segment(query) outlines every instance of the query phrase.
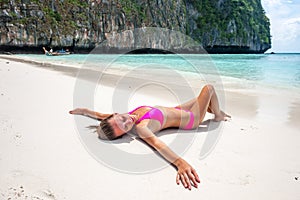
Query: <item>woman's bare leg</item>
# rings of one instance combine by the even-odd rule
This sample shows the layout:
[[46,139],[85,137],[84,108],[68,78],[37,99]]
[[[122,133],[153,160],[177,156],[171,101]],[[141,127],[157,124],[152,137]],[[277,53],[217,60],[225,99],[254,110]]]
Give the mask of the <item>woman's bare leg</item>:
[[196,119],[199,119],[199,125],[203,120],[204,118],[207,111],[208,111],[214,114],[215,116],[214,120],[217,121],[227,120],[228,117],[231,117],[219,109],[219,102],[215,91],[213,86],[209,85],[205,85],[197,98],[197,100],[192,107],[191,110],[194,114]]
[[[176,107],[176,108],[180,108],[184,110],[191,110],[192,107],[197,103],[198,99],[198,97],[193,99],[192,99],[184,103],[177,106]],[[210,108],[210,104],[207,109],[207,113],[208,112],[213,114]]]
[[195,99],[189,100],[189,101],[184,103],[177,106],[176,107],[176,108],[180,108],[184,110],[191,110],[192,106],[197,102],[197,98],[193,98]]

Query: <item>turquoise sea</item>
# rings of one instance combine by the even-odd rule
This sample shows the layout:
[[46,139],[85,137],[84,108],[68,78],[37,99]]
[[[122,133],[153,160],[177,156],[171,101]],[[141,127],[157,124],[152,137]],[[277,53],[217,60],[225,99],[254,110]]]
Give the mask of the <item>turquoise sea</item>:
[[29,54],[23,55],[18,55],[18,57],[33,60],[40,62],[47,62],[56,64],[69,65],[80,68],[85,67],[98,68],[102,70],[105,68],[110,69],[123,70],[133,68],[141,67],[149,69],[154,68],[166,67],[179,71],[191,73],[212,74],[220,76],[225,82],[229,80],[235,81],[259,84],[274,88],[289,89],[300,89],[300,53],[280,53],[276,54],[226,54],[198,55],[192,54],[188,55],[184,54],[179,55],[171,54],[139,54],[135,55],[129,54],[122,55],[98,54],[91,55],[85,54],[74,54],[67,56],[56,56],[34,55]]

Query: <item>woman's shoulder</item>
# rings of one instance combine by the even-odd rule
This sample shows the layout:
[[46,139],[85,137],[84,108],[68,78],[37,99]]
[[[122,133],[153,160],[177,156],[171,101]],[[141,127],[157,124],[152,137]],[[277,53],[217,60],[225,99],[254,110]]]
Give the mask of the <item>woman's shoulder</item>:
[[136,126],[136,133],[140,136],[138,137],[145,138],[154,136],[156,135],[152,132],[154,131],[151,131],[147,125],[147,123],[141,123],[137,125]]

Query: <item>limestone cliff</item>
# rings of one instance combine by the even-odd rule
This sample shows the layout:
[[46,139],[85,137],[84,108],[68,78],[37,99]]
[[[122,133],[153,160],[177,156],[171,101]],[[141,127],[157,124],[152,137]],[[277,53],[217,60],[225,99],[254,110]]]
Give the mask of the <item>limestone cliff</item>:
[[[60,47],[69,47],[73,49],[90,49],[99,44],[116,49],[154,48],[159,49],[185,48],[187,41],[181,41],[184,35],[190,36],[195,41],[199,42],[208,52],[217,53],[262,53],[271,47],[269,21],[264,12],[260,0],[87,0],[83,1],[77,0],[2,0],[0,4],[0,52],[14,48],[33,49],[43,46]],[[158,32],[145,27],[158,27],[165,28]],[[139,37],[147,30],[147,38]]]

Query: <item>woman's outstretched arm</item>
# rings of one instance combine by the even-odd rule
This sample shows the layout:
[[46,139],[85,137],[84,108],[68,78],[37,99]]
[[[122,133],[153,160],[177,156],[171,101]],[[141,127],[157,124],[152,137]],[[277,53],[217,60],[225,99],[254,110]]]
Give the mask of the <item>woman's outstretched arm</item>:
[[148,144],[155,149],[167,160],[174,165],[177,169],[176,183],[180,185],[180,181],[184,187],[190,190],[191,190],[192,186],[196,188],[198,187],[198,183],[200,183],[200,180],[197,173],[194,168],[183,159],[180,157],[168,147],[168,146],[152,133],[152,131],[146,127],[140,127],[138,128],[137,129],[138,135]]
[[112,114],[105,114],[90,110],[86,108],[77,108],[71,111],[68,112],[71,114],[78,115],[82,115],[93,118],[98,120],[102,120],[110,116]]

